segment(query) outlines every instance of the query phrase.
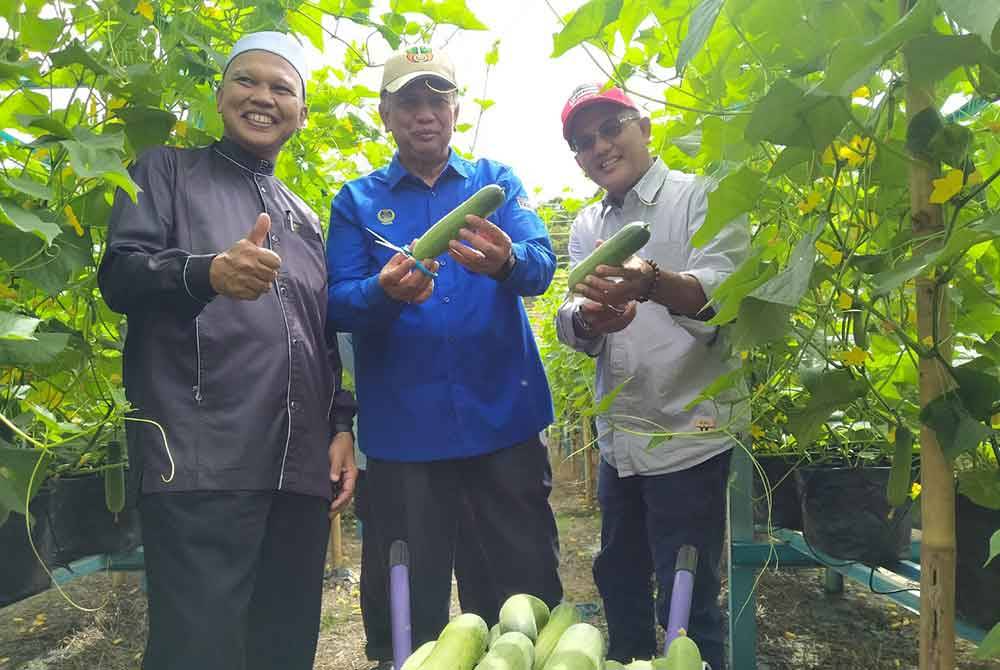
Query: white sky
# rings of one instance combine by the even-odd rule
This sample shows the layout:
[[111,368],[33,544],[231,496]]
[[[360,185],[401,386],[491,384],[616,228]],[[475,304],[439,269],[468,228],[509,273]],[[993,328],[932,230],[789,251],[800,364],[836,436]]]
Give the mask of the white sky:
[[[560,195],[564,187],[570,187],[573,195],[580,197],[592,195],[596,187],[584,177],[562,137],[560,115],[565,100],[577,85],[586,81],[603,81],[604,76],[581,48],[576,48],[556,59],[551,59],[552,37],[561,25],[543,0],[467,0],[468,7],[490,29],[486,31],[461,31],[448,42],[445,50],[455,63],[460,86],[466,87],[458,122],[475,124],[480,108],[472,99],[486,97],[497,103],[484,114],[475,148],[475,155],[500,161],[512,166],[527,188],[539,200]],[[500,42],[498,63],[491,71],[485,97],[483,93],[486,54],[498,38]],[[381,76],[381,68],[362,73],[362,82],[377,91]],[[551,0],[553,6],[562,14],[582,4],[584,0]],[[454,137],[453,144],[467,150],[473,141],[474,129]],[[453,27],[441,25],[436,34],[435,48],[453,34]],[[328,40],[331,62],[339,63],[344,48]],[[390,54],[387,46],[384,54],[372,54],[381,61]]]

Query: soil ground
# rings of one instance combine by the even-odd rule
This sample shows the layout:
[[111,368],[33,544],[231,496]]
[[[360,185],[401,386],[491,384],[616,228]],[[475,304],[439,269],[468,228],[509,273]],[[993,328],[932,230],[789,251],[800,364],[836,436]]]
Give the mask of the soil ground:
[[[824,595],[821,570],[767,570],[760,580],[757,599],[758,639],[758,669],[763,670],[895,670],[918,668],[919,617],[868,591],[866,586],[847,581],[843,596]],[[65,587],[66,595],[78,604],[98,610],[91,612],[79,611],[53,589],[0,609],[0,670],[134,670],[140,668],[145,632],[145,603],[138,574],[97,574],[76,579]],[[570,465],[556,467],[556,493],[551,497],[557,514],[562,548],[561,572],[567,600],[585,605],[591,622],[603,628],[601,606],[591,576],[591,563],[598,546],[600,521],[598,511],[587,503],[583,485]],[[315,670],[367,670],[373,665],[363,657],[364,638],[356,581],[360,560],[360,546],[352,516],[345,517],[343,534],[344,564],[352,578],[327,582]],[[960,640],[957,645],[957,667],[963,670],[1000,670],[1000,663],[973,660],[974,645]],[[453,599],[453,610],[457,612],[457,599]]]

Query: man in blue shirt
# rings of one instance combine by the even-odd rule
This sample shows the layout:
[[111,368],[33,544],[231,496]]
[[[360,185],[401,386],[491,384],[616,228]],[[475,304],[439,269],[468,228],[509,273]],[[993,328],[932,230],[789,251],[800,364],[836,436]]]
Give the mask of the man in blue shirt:
[[[449,148],[458,109],[454,69],[444,54],[426,47],[413,47],[386,62],[381,90],[380,117],[399,147],[390,165],[345,185],[333,201],[328,244],[331,327],[354,332],[359,439],[368,453],[368,512],[374,517],[376,565],[387,572],[368,581],[387,585],[388,548],[394,539],[407,540],[410,554],[413,644],[435,638],[447,622],[458,513],[465,498],[473,510],[489,570],[501,600],[516,592],[534,593],[553,607],[561,598],[556,524],[550,507],[551,471],[539,434],[553,419],[549,389],[521,297],[544,293],[552,278],[556,259],[543,224],[530,206],[523,185],[508,167],[489,160],[466,161]],[[413,259],[379,244],[375,234],[400,247],[413,241],[448,212],[487,183],[502,186],[506,200],[489,221],[470,215],[460,237],[440,259],[421,259],[437,278],[424,274]],[[384,661],[391,657],[388,619],[367,627],[369,657]],[[497,613],[479,612],[489,620]]]

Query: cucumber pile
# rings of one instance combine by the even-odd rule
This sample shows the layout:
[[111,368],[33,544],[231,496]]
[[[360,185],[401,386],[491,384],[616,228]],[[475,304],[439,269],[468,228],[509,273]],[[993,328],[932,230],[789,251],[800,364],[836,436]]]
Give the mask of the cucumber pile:
[[425,643],[412,653],[400,670],[702,670],[701,656],[696,644],[683,634],[671,644],[666,657],[648,661],[638,660],[626,665],[605,659],[606,647],[602,633],[590,624],[581,622],[579,612],[572,603],[562,602],[550,611],[547,605],[537,597],[527,594],[516,594],[507,599],[499,611],[499,623],[489,630],[481,616],[467,613],[454,618],[445,628],[437,640]]

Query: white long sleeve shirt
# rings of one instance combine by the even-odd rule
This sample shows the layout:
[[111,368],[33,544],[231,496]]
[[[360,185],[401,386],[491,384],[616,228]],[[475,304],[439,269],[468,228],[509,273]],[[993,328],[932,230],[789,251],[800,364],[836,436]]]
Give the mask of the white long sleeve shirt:
[[[690,468],[734,446],[729,435],[712,431],[724,428],[733,433],[746,431],[749,421],[748,404],[733,399],[746,397],[745,388],[731,389],[725,399],[699,403],[689,410],[685,409],[712,381],[741,365],[726,343],[726,329],[708,325],[702,321],[671,313],[666,307],[651,301],[639,304],[635,319],[623,331],[589,339],[577,337],[571,319],[584,298],[572,296],[557,310],[557,331],[561,342],[597,358],[597,402],[624,383],[607,414],[597,417],[600,455],[623,476],[654,475]],[[583,209],[572,225],[569,246],[571,268],[580,262],[595,248],[598,239],[608,239],[628,222],[639,221],[651,223],[651,239],[637,255],[656,262],[660,268],[696,277],[708,297],[745,260],[750,239],[744,219],[727,225],[709,244],[693,249],[690,240],[705,220],[712,183],[707,179],[671,170],[658,158],[638,183],[626,195],[621,208],[606,200]],[[651,433],[700,433],[705,435],[677,436],[649,450]]]

